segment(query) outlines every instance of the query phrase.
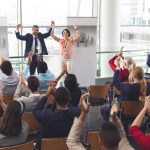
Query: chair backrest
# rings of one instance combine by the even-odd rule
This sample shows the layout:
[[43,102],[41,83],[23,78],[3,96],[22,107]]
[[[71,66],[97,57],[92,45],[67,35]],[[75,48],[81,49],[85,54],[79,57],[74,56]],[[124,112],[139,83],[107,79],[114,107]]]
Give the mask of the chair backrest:
[[90,146],[90,150],[101,150],[100,144],[99,133],[98,131],[93,131],[95,132],[88,132],[87,142]]
[[46,94],[47,91],[38,91],[39,94]]
[[122,104],[122,114],[128,116],[134,116],[138,115],[140,111],[141,111],[144,106],[144,102],[142,101],[123,101]]
[[12,94],[8,95],[3,95],[3,101],[7,104],[9,104],[13,99],[14,95]]
[[33,141],[29,141],[31,142],[25,142],[27,143],[20,144],[13,146],[4,147],[0,148],[0,150],[34,150],[34,148]]
[[29,130],[30,132],[39,130],[41,128],[41,124],[37,121],[32,112],[24,112],[23,116],[22,117],[23,120],[27,122],[29,126]]
[[47,139],[42,139],[41,148],[41,150],[69,150],[66,143],[66,138],[49,138]]
[[90,85],[89,89],[90,93],[90,95],[91,97],[96,99],[103,98],[107,95],[108,95],[108,90],[109,92],[110,85]]

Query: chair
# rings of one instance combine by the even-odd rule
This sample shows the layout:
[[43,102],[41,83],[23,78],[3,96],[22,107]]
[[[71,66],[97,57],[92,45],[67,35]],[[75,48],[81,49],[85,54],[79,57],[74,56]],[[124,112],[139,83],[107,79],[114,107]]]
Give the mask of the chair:
[[107,102],[106,97],[108,94],[109,88],[110,90],[110,85],[90,85],[89,89],[90,95],[89,102],[90,102],[92,106],[101,105],[102,105]]
[[131,117],[137,116],[144,106],[144,102],[142,101],[123,101],[122,104],[121,111],[121,115],[123,115]]
[[13,99],[14,95],[12,94],[8,95],[3,95],[3,101],[7,104],[9,104]]
[[48,138],[46,139],[42,139],[41,148],[41,150],[69,150],[66,143],[66,138]]
[[30,132],[37,131],[41,128],[41,124],[37,121],[32,112],[24,112],[23,116],[22,117],[23,120],[27,122],[29,126],[29,130]]
[[87,141],[87,142],[90,146],[90,150],[101,150],[100,144],[99,133],[98,131],[93,131],[95,132],[88,132]]
[[34,148],[33,141],[30,141],[22,144],[20,144],[13,146],[4,147],[0,148],[0,150],[34,150]]
[[130,123],[132,123],[135,118],[140,112],[144,106],[144,102],[142,101],[123,101],[122,104],[120,115],[120,119],[122,123],[124,126],[126,132],[128,131],[128,127]]

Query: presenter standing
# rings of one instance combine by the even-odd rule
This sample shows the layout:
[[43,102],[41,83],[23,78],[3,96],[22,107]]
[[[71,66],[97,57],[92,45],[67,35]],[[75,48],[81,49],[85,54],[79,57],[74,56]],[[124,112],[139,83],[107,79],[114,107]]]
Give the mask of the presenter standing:
[[19,29],[21,28],[21,24],[17,24],[19,25],[16,25],[16,33],[15,31],[17,39],[21,40],[26,41],[25,48],[24,56],[27,57],[29,54],[32,55],[32,61],[30,65],[30,75],[33,75],[35,73],[36,67],[37,67],[40,56],[42,57],[42,55],[48,55],[47,49],[45,43],[44,38],[46,38],[50,36],[52,28],[50,28],[48,32],[43,34],[44,33],[39,32],[39,26],[37,25],[33,25],[32,29],[32,33],[28,33],[25,35],[20,35]]
[[77,27],[78,26],[74,26],[75,31],[75,35],[72,37],[70,37],[70,31],[68,29],[64,29],[62,32],[62,34],[63,38],[60,38],[54,35],[55,22],[53,20],[51,23],[52,32],[51,33],[52,38],[58,42],[59,42],[60,48],[61,61],[62,67],[64,63],[65,64],[67,65],[67,69],[69,73],[72,71],[72,66],[71,68],[72,62],[72,46],[73,42],[74,42],[80,37],[80,33]]

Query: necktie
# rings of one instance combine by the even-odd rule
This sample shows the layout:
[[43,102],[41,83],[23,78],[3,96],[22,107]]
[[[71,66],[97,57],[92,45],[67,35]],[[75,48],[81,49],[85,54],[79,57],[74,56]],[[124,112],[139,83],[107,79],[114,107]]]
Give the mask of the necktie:
[[37,48],[38,44],[37,37],[35,37],[35,54],[38,53],[38,49]]

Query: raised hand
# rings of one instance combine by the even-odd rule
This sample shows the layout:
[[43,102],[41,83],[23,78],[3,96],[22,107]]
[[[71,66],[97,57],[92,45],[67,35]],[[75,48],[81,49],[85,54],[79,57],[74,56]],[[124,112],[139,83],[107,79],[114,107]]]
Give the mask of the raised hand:
[[55,22],[53,21],[51,21],[51,28],[54,29],[55,27]]
[[32,61],[32,57],[33,55],[31,50],[28,54],[28,65],[30,65]]
[[120,50],[118,54],[118,56],[123,56],[123,51],[124,47],[123,45],[120,49]]
[[16,27],[17,32],[21,27],[22,25],[21,24],[17,24]]
[[20,79],[19,84],[26,86],[27,86],[26,82],[24,78],[24,74],[22,73],[20,73]]
[[78,30],[78,28],[75,24],[74,26],[74,29],[77,30]]
[[82,112],[86,113],[89,112],[89,104],[87,102],[87,98],[91,95],[88,93],[84,94],[83,94],[80,99],[81,108]]
[[0,58],[0,66],[5,60],[1,55]]
[[67,64],[65,63],[63,63],[62,70],[62,74],[67,73]]

